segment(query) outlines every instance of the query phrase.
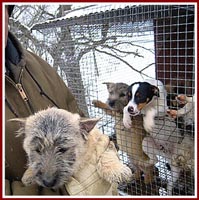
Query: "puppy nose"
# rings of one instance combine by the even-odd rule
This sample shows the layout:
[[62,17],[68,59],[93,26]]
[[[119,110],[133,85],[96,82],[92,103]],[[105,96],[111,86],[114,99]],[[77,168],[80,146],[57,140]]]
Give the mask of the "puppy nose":
[[109,106],[112,107],[115,105],[115,101],[109,101]]
[[56,179],[53,179],[49,180],[43,180],[43,183],[45,187],[53,187],[55,185],[56,181]]
[[135,112],[134,111],[134,108],[131,106],[128,107],[128,112],[131,113]]

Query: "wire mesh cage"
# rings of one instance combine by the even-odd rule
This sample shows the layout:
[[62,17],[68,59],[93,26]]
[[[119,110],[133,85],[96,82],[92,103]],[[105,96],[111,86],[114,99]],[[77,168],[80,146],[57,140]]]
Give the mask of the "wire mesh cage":
[[[195,180],[196,174],[194,168],[196,164],[195,153],[195,92],[195,4],[166,4],[162,5],[132,4],[96,4],[72,11],[66,11],[64,17],[35,24],[31,29],[32,38],[37,38],[37,43],[30,42],[31,39],[21,34],[20,28],[12,27],[15,33],[27,48],[34,51],[50,63],[58,72],[75,96],[82,111],[89,117],[102,117],[98,125],[104,134],[108,134],[118,148],[120,159],[131,167],[134,176],[131,182],[120,184],[118,189],[121,195],[196,195]],[[166,102],[163,106],[169,110],[165,117],[159,116],[154,117],[156,125],[152,133],[148,133],[143,126],[143,115],[134,116],[131,129],[125,128],[123,122],[123,108],[127,105],[124,101],[128,86],[135,82],[142,81],[146,79],[161,80],[156,82],[158,87],[164,86],[166,93],[160,91]],[[118,111],[108,111],[110,107]],[[103,106],[99,107],[99,101]],[[175,113],[175,117],[171,114]]]

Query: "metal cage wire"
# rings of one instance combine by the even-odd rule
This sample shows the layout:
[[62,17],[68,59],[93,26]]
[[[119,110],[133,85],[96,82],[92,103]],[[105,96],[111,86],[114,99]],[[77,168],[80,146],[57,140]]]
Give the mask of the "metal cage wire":
[[[167,102],[170,109],[180,109],[176,103],[176,95],[183,94],[192,97],[195,93],[195,22],[195,5],[189,4],[166,4],[162,5],[132,4],[96,4],[79,11],[66,13],[65,17],[37,24],[32,27],[32,34],[40,38],[40,48],[36,49],[36,53],[41,55],[45,59],[55,68],[68,86],[76,98],[81,109],[90,117],[103,117],[98,125],[104,134],[108,134],[116,143],[117,146],[118,141],[117,137],[118,129],[123,127],[121,119],[119,121],[118,116],[110,116],[101,109],[94,107],[92,101],[95,100],[106,102],[109,95],[107,89],[105,82],[112,82],[117,83],[122,82],[129,85],[137,81],[142,81],[145,79],[156,79],[162,81],[167,90]],[[168,180],[172,180],[170,166],[164,157],[156,154],[158,161],[153,167],[153,178],[149,183],[145,183],[146,176],[141,169],[139,178],[135,178],[129,183],[122,183],[118,189],[121,195],[168,195]],[[173,184],[172,191],[172,195],[195,195],[195,175],[188,165],[181,169],[179,179]],[[139,148],[136,143],[128,144],[132,139],[130,134],[126,134],[120,137],[119,145],[119,150],[120,158],[131,167],[134,173],[136,170],[134,164],[136,158],[130,159],[131,154],[127,153],[133,148]],[[189,136],[194,140],[195,126],[192,126],[188,132],[180,118],[176,118],[176,123],[178,127],[183,134],[189,132]],[[141,124],[136,125],[139,130]],[[193,114],[192,118],[194,122],[195,117]]]

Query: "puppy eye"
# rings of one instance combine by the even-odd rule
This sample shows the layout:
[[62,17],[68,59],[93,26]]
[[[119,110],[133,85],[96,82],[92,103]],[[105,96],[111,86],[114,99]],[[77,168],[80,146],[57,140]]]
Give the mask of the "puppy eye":
[[70,148],[59,148],[58,151],[60,153],[64,153]]
[[121,97],[127,96],[123,93],[118,96]]
[[137,97],[140,97],[140,93],[138,91],[136,94]]
[[35,151],[39,154],[41,154],[41,149],[40,148],[36,148]]

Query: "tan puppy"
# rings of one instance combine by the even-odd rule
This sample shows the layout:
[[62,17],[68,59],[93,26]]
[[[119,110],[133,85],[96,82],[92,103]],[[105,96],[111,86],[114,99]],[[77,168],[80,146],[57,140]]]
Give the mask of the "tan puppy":
[[136,168],[134,175],[134,179],[140,179],[141,171],[145,172],[144,173],[144,180],[146,184],[150,183],[153,179],[154,164],[149,164],[149,157],[143,152],[142,147],[142,143],[143,139],[147,134],[143,127],[143,120],[141,116],[136,116],[132,118],[132,125],[131,129],[126,129],[124,126],[122,121],[123,117],[123,109],[127,104],[126,94],[128,85],[123,83],[106,83],[109,94],[108,99],[106,103],[96,100],[93,101],[94,106],[103,109],[105,113],[114,117],[116,122],[115,127],[117,142],[119,149],[127,153],[129,159]]

